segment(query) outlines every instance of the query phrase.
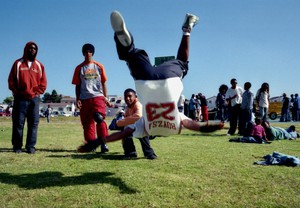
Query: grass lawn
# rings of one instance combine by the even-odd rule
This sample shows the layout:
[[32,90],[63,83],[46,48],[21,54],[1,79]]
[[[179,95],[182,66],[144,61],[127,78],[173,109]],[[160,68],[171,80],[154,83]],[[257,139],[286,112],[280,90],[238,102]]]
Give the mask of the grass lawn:
[[[253,165],[253,162],[263,159],[261,157],[274,151],[292,155],[300,156],[300,139],[292,141],[285,140],[272,142],[272,144],[248,144],[227,142],[230,136],[226,136],[227,129],[211,134],[197,133],[185,130],[179,135],[152,140],[151,144],[158,156],[157,160],[148,160],[143,157],[139,141],[135,141],[136,146],[139,156],[137,160],[122,160],[122,147],[121,142],[109,143],[110,152],[104,155],[97,153],[79,154],[74,150],[82,143],[83,134],[79,118],[59,118],[52,118],[51,124],[46,123],[45,119],[41,119],[38,135],[37,151],[35,155],[31,155],[24,153],[16,154],[11,151],[11,118],[0,118],[0,207],[108,207],[130,208],[177,207],[191,208],[197,207],[300,207],[300,167],[270,166],[263,166]],[[275,126],[288,127],[292,123],[276,123]],[[300,123],[295,123],[296,128],[300,131]]]

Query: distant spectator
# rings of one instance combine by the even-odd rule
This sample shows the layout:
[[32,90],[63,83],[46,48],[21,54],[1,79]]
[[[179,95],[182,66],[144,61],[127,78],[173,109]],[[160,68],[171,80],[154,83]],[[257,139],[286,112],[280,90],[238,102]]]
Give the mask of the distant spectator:
[[254,94],[250,91],[251,85],[251,83],[250,82],[246,82],[244,85],[244,90],[245,90],[242,97],[241,112],[241,120],[240,125],[241,123],[240,134],[241,134],[245,136],[248,136],[250,132],[249,133],[249,128],[252,117],[253,109]]
[[300,108],[299,110],[300,106],[300,101],[298,97],[298,93],[296,93],[294,99],[293,107],[293,111],[295,116],[294,121],[299,121],[300,113]]
[[189,101],[190,100],[186,99],[184,101],[184,116],[185,114],[188,118],[189,116]]
[[[241,108],[243,89],[239,86],[237,85],[237,81],[234,77],[232,80],[231,78],[231,88],[228,89],[226,93],[225,97],[228,103],[229,108],[230,120],[230,127],[228,131],[228,135],[234,135],[237,128],[237,125],[240,134],[240,130],[241,126],[240,123],[241,119],[240,118],[241,112]],[[239,121],[239,125],[238,125],[238,121]]]
[[287,93],[283,93],[282,106],[281,115],[280,122],[288,122],[289,120],[289,99],[286,94]]
[[184,107],[185,97],[182,93],[181,95],[178,102],[178,108],[179,112],[184,113]]
[[219,92],[216,99],[216,106],[218,111],[217,114],[217,119],[222,120],[220,121],[225,121],[227,118],[227,113],[228,109],[227,102],[225,98],[226,91],[228,90],[228,86],[224,84],[222,84],[219,88]]
[[198,94],[196,96],[195,102],[196,100],[196,119],[197,121],[201,121],[202,119],[201,104],[200,98]]
[[291,96],[289,109],[292,115],[291,120],[294,121],[295,121],[295,117],[296,117],[294,110],[294,94],[289,95]]
[[198,95],[200,102],[202,117],[202,121],[207,121],[209,120],[208,115],[208,107],[206,97],[201,93],[198,94]]
[[196,112],[197,108],[196,99],[195,93],[194,95],[193,93],[189,101],[189,118],[193,119],[191,120],[196,120]]
[[49,104],[45,112],[45,115],[47,119],[47,122],[50,123],[50,120],[52,112],[52,109]]
[[269,107],[269,100],[270,96],[269,91],[269,85],[268,83],[264,83],[260,86],[262,87],[257,91],[256,96],[256,100],[257,104],[259,107],[259,113],[260,117],[264,120],[267,120],[268,111]]

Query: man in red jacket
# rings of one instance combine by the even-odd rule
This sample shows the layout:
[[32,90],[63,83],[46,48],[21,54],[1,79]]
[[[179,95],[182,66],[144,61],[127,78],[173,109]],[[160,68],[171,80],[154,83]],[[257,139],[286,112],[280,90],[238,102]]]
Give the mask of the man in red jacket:
[[27,132],[27,136],[25,148],[27,153],[31,154],[35,154],[35,147],[37,140],[37,133],[39,121],[39,96],[45,92],[47,84],[46,76],[43,64],[36,59],[38,48],[37,44],[33,42],[29,42],[25,45],[23,57],[15,61],[11,69],[8,79],[8,85],[13,94],[14,98],[13,110],[12,115],[13,126],[12,135],[12,139],[13,151],[16,153],[21,153],[23,144],[23,133],[25,121],[27,117],[28,128]]

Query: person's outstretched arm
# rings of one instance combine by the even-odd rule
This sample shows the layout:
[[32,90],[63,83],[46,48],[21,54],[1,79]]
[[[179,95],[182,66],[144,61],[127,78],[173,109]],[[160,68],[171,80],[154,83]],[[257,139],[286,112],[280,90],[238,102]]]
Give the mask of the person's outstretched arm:
[[190,130],[204,132],[211,132],[222,129],[224,127],[224,123],[222,122],[212,122],[214,123],[206,122],[198,122],[193,120],[189,118],[183,114],[181,115],[182,119],[182,125],[186,128]]

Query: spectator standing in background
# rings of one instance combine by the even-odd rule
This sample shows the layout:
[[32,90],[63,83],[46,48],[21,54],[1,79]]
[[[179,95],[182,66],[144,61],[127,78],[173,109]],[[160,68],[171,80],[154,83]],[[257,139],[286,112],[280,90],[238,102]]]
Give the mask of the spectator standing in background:
[[260,118],[264,121],[268,120],[267,119],[269,106],[269,100],[270,96],[269,91],[269,84],[265,82],[265,83],[262,84],[260,89],[257,91],[256,96],[256,102],[259,107],[259,110]]
[[186,113],[184,111],[184,107],[185,97],[182,93],[181,95],[178,102],[178,108],[179,112],[184,113]]
[[189,101],[189,118],[193,119],[191,120],[196,120],[196,116],[197,106],[195,94],[192,94],[192,95]]
[[27,124],[28,128],[25,148],[27,153],[34,154],[36,150],[35,147],[37,140],[37,134],[39,122],[39,109],[40,95],[44,93],[46,89],[47,83],[46,76],[43,64],[39,61],[36,58],[38,51],[38,47],[36,43],[32,42],[29,42],[25,45],[23,57],[15,61],[11,69],[8,79],[8,85],[13,94],[14,98],[13,110],[12,115],[13,126],[12,133],[12,139],[13,151],[16,153],[21,153],[23,144],[23,133],[26,117],[27,119]]
[[300,101],[298,97],[298,93],[296,93],[294,98],[293,109],[293,110],[295,117],[294,121],[299,121],[299,117],[300,111],[299,113],[300,109],[299,111],[300,105]]
[[242,134],[243,136],[247,136],[251,133],[250,132],[252,126],[250,122],[251,122],[253,110],[254,94],[250,91],[251,85],[251,83],[250,82],[246,82],[244,85],[244,89],[245,91],[243,92],[241,108],[241,120],[240,125],[241,123],[240,134]]
[[280,122],[288,122],[289,120],[289,99],[286,94],[287,93],[283,93],[282,106],[281,115]]
[[49,104],[46,110],[45,115],[47,119],[47,122],[50,123],[50,120],[52,112],[52,109]]
[[224,84],[222,84],[219,88],[219,92],[216,99],[216,106],[218,111],[217,114],[217,118],[223,122],[227,119],[227,113],[228,109],[227,102],[225,98],[226,93],[228,89],[228,86]]
[[291,96],[289,108],[289,112],[290,111],[292,116],[291,119],[293,122],[295,119],[295,114],[293,110],[294,98],[294,94],[289,95]]
[[200,102],[201,109],[202,119],[203,122],[210,120],[209,119],[208,109],[206,97],[201,93],[198,94],[198,95]]
[[[228,135],[234,135],[237,128],[238,125],[238,127],[239,135],[240,133],[241,127],[240,123],[241,119],[240,120],[241,112],[241,107],[243,90],[241,87],[237,85],[237,81],[235,78],[231,79],[231,86],[227,91],[225,95],[225,99],[227,100],[229,108],[230,120],[230,127],[228,131]],[[238,124],[239,121],[239,126]]]

